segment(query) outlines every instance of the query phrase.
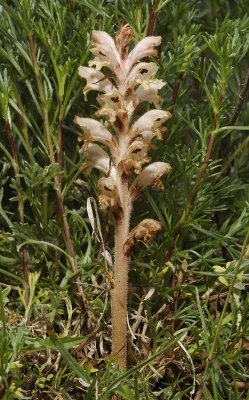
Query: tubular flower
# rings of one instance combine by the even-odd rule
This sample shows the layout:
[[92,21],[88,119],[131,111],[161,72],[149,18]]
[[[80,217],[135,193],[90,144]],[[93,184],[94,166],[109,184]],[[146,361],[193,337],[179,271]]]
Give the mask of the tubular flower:
[[93,119],[89,118],[85,118],[75,117],[75,122],[81,127],[84,132],[86,132],[86,136],[85,134],[83,138],[87,148],[87,144],[92,141],[96,141],[107,145],[111,150],[117,148],[117,144],[116,140],[113,135],[109,132],[107,128],[99,122]]
[[84,154],[86,157],[87,161],[83,166],[83,167],[86,171],[86,173],[90,173],[93,167],[103,172],[107,175],[109,173],[110,169],[111,162],[110,158],[106,152],[98,145],[94,143],[90,143],[87,147],[86,149],[84,145],[80,150],[80,153]]
[[121,88],[124,92],[129,88],[133,89],[136,86],[144,81],[152,79],[157,72],[158,70],[158,66],[154,63],[152,63],[142,62],[135,65],[128,75]]
[[141,172],[142,166],[145,162],[146,163],[150,162],[151,158],[152,157],[148,157],[148,151],[150,147],[150,143],[142,138],[137,138],[139,139],[134,140],[129,147],[122,160],[124,167],[126,173],[129,174],[132,170],[132,168],[137,175]]
[[114,89],[109,92],[109,93],[99,96],[98,100],[101,106],[100,110],[95,114],[98,116],[106,116],[108,120],[109,121],[113,123],[116,121],[117,116],[121,117],[121,119],[124,112],[125,114],[126,110],[126,103],[121,93],[115,88]]
[[92,42],[94,47],[90,50],[95,57],[92,61],[89,62],[89,66],[95,65],[97,70],[100,70],[103,66],[109,67],[117,76],[120,72],[120,66],[121,58],[114,41],[108,33],[101,31],[93,31],[92,36]]
[[151,110],[147,112],[135,122],[131,129],[131,133],[132,137],[142,133],[142,132],[146,130],[146,131],[150,130],[153,132],[155,132],[160,129],[161,125],[172,116],[170,112],[161,110]]
[[86,101],[87,99],[87,93],[90,91],[98,91],[106,93],[111,91],[113,86],[109,79],[106,78],[104,74],[97,70],[96,69],[82,66],[80,66],[78,70],[80,77],[84,78],[87,82],[87,83],[83,91],[84,97]]
[[100,208],[105,209],[109,207],[114,207],[118,202],[119,195],[118,194],[117,188],[115,182],[113,178],[109,176],[110,177],[103,177],[99,179],[98,183],[98,187],[101,193],[99,197]]
[[163,162],[155,162],[145,167],[139,175],[134,181],[131,187],[131,195],[136,194],[137,194],[146,187],[149,186],[157,187],[158,188],[163,189],[163,184],[160,179],[164,174],[168,174],[170,173],[172,169],[170,165],[170,164]]
[[156,108],[160,108],[159,107],[161,103],[161,98],[158,94],[158,90],[159,90],[165,86],[165,82],[161,80],[156,79],[152,80],[142,81],[140,86],[139,87],[136,91],[136,95],[138,99],[139,103],[144,102],[146,102],[153,103]]
[[[150,164],[151,158],[148,153],[152,146],[151,142],[153,138],[162,139],[163,125],[171,116],[170,112],[159,109],[161,101],[158,91],[166,85],[161,79],[155,79],[158,68],[155,62],[144,62],[144,58],[157,55],[156,47],[161,44],[161,37],[146,37],[137,44],[130,53],[128,47],[134,36],[132,28],[127,24],[120,29],[114,41],[106,32],[98,31],[93,31],[91,52],[95,56],[89,63],[89,67],[79,67],[79,75],[86,80],[86,85],[83,91],[85,97],[90,90],[101,92],[97,98],[99,107],[95,117],[105,119],[105,123],[89,118],[76,117],[75,121],[84,132],[83,138],[84,144],[80,151],[86,156],[85,168],[88,173],[95,167],[102,175],[98,180],[99,202],[101,209],[109,209],[108,215],[112,215],[115,228],[115,259],[112,296],[112,350],[117,364],[121,367],[126,368],[127,336],[127,304],[129,255],[138,241],[148,242],[162,226],[158,221],[147,219],[141,222],[129,232],[130,219],[134,200],[144,188],[150,185],[162,188],[163,184],[160,179],[162,175],[170,173],[171,167],[168,163],[159,161]],[[136,119],[136,107],[143,102],[151,103],[156,107]],[[100,71],[103,67],[110,69],[106,75]],[[108,147],[108,153],[101,147]],[[149,164],[143,168],[145,163]]]
[[157,50],[154,48],[157,47],[161,44],[161,38],[160,36],[154,37],[156,36],[152,36],[144,38],[140,41],[130,53],[127,58],[125,65],[126,72],[129,72],[132,66],[139,60],[146,57],[151,56],[157,56]]

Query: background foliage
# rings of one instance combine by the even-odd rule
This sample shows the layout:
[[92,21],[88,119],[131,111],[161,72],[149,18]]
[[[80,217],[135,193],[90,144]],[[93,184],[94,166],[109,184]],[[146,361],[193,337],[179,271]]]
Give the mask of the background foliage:
[[[247,0],[172,1],[126,0],[58,0],[1,0],[0,27],[0,105],[1,109],[0,172],[0,307],[1,311],[0,338],[0,399],[115,399],[248,399],[249,300],[247,293],[249,271],[248,250],[249,192],[248,133],[249,119],[247,93],[249,82],[249,20]],[[85,176],[77,140],[80,133],[73,121],[75,115],[92,116],[96,108],[96,95],[90,92],[87,103],[83,101],[82,90],[84,83],[78,77],[78,65],[86,65],[90,57],[90,37],[92,29],[105,30],[113,36],[123,22],[128,22],[136,31],[136,40],[143,38],[151,28],[163,38],[158,61],[159,67],[158,77],[168,82],[162,91],[163,109],[173,112],[163,143],[153,149],[155,159],[169,161],[174,171],[166,178],[164,192],[147,191],[136,203],[132,221],[134,225],[144,217],[158,218],[164,225],[161,232],[149,247],[142,246],[134,252],[130,269],[129,310],[129,370],[125,372],[114,370],[110,353],[110,286],[111,266],[105,267],[102,244],[94,237],[86,208],[86,201],[89,196],[96,197],[96,175]],[[113,243],[113,228],[108,216],[100,212],[99,217],[105,247],[112,255]]]

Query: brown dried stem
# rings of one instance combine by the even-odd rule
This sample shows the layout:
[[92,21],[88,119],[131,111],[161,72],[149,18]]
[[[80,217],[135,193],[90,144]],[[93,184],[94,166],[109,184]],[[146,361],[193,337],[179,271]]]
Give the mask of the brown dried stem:
[[149,36],[153,35],[155,25],[157,14],[157,12],[158,0],[154,0],[151,10],[148,25],[147,32],[147,36]]

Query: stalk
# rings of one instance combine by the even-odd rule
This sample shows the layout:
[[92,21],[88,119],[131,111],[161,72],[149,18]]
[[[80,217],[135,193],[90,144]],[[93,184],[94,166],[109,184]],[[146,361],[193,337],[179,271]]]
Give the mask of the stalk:
[[[130,211],[128,207],[123,207],[123,212],[122,216],[115,219],[115,253],[114,280],[114,287],[112,291],[112,350],[116,363],[122,368],[126,368],[127,364],[127,310],[128,288],[128,279],[129,257],[124,255],[124,244],[128,236],[130,220]],[[127,184],[124,193],[124,197],[127,196]]]
[[[129,199],[129,189],[127,176],[123,173],[122,166],[120,169],[120,159],[117,159],[117,165],[116,170],[117,178],[116,183],[120,201],[120,212],[115,215],[114,213],[115,231],[115,259],[113,281],[114,286],[111,294],[112,312],[112,352],[115,358],[116,364],[121,368],[125,369],[127,366],[127,312],[128,290],[128,280],[129,258],[124,252],[124,245],[128,237],[129,231],[132,202]],[[118,142],[120,153],[121,155],[126,153],[128,146],[127,135],[129,127],[127,122],[123,127],[125,134],[119,132],[118,138],[119,138]]]
[[58,174],[59,184],[61,188],[61,177],[62,167],[63,157],[62,138],[62,128],[63,110],[62,112],[63,99],[59,98],[59,108],[58,127],[58,157],[57,155],[58,161],[58,168],[59,176]]

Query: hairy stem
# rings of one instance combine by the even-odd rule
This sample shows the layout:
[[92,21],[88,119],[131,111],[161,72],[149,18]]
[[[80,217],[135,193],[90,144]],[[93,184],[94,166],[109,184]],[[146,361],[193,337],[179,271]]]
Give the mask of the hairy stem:
[[121,368],[126,368],[127,364],[127,308],[128,286],[128,277],[129,257],[125,256],[124,253],[123,247],[128,235],[129,227],[129,210],[126,209],[121,217],[115,221],[115,256],[114,279],[114,287],[112,291],[112,351],[117,365]]
[[[122,167],[117,167],[117,188],[120,200],[120,209],[115,216],[115,254],[114,277],[113,281],[114,285],[112,292],[112,352],[115,358],[115,361],[118,367],[123,368],[127,368],[127,310],[128,288],[128,279],[129,257],[124,254],[124,244],[127,239],[129,231],[131,208],[129,197],[128,180],[125,174],[123,174]],[[121,157],[128,147],[128,141],[122,133],[119,137],[119,146]],[[117,160],[117,165],[119,164],[119,160]],[[127,125],[126,130],[128,130],[128,123]]]

